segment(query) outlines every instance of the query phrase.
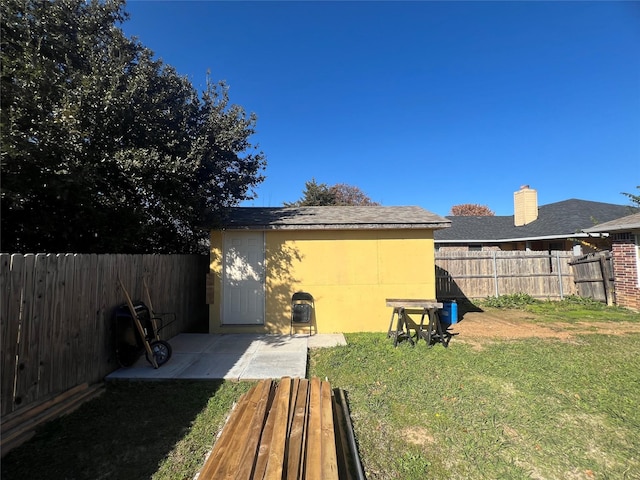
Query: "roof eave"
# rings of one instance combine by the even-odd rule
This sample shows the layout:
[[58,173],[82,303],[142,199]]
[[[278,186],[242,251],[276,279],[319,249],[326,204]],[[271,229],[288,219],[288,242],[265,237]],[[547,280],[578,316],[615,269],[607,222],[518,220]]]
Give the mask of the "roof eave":
[[609,228],[600,229],[597,227],[593,227],[588,229],[582,230],[587,233],[611,232],[629,231],[636,230],[640,230],[640,223],[638,224],[634,224],[614,226]]
[[581,232],[580,233],[559,235],[536,236],[528,237],[507,238],[491,239],[472,239],[450,240],[443,240],[435,239],[436,243],[502,243],[526,241],[547,240],[552,240],[576,238],[601,237],[607,235],[594,235]]
[[427,229],[432,230],[446,228],[450,227],[450,223],[399,223],[395,224],[383,223],[373,223],[369,224],[355,223],[349,223],[347,224],[266,224],[244,225],[227,225],[222,227],[223,230],[373,230],[412,229]]

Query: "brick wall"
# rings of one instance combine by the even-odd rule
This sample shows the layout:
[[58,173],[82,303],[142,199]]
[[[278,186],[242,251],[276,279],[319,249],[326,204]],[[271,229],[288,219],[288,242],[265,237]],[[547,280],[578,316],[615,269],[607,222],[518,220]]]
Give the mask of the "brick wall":
[[612,247],[612,251],[614,270],[614,284],[616,299],[616,303],[618,306],[640,310],[640,288],[638,285],[638,267],[635,240],[633,234],[619,234],[614,237]]

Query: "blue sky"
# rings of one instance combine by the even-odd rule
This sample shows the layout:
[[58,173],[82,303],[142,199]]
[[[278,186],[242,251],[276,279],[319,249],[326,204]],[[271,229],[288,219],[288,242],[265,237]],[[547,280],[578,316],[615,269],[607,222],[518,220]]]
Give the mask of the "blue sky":
[[130,0],[126,8],[131,18],[121,26],[127,35],[136,37],[202,91],[208,70],[213,80],[224,80],[229,84],[231,101],[258,115],[257,133],[252,139],[267,156],[266,180],[255,190],[259,197],[244,206],[278,206],[301,197],[305,182],[313,178],[319,183],[355,185],[382,205],[418,205],[440,215],[448,215],[451,206],[464,203],[485,204],[498,215],[513,215],[513,193],[526,183],[537,190],[540,205],[573,198],[622,204],[630,203],[620,192],[638,193],[640,182],[640,2],[473,2],[451,1],[429,2],[324,2],[154,1]]

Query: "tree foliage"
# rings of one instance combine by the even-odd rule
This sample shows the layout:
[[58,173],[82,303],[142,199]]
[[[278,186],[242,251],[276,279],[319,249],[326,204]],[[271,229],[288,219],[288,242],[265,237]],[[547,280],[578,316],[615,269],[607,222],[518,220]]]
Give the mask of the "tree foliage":
[[[628,198],[634,206],[639,207],[640,207],[640,194],[636,194],[628,193],[623,192],[622,194]],[[640,190],[640,186],[636,186],[637,189]]]
[[372,206],[379,205],[379,203],[373,201],[361,190],[357,186],[352,186],[342,183],[340,183],[330,187],[330,191],[334,194],[336,205]]
[[208,81],[204,92],[199,92],[170,66],[153,58],[153,53],[136,40],[127,38],[118,25],[127,19],[123,0],[56,0],[6,0],[1,4],[2,90],[0,119],[2,131],[2,217],[1,230],[3,251],[22,252],[190,252],[200,250],[208,232],[199,227],[206,212],[217,211],[252,197],[253,188],[261,181],[266,157],[250,141],[257,117],[230,103],[226,84]]
[[342,183],[329,186],[324,183],[319,184],[313,179],[305,183],[305,189],[301,198],[295,202],[289,203],[285,202],[285,206],[369,206],[380,205],[374,202],[361,190],[357,187]]
[[459,204],[451,207],[451,215],[456,216],[495,216],[494,212],[484,205],[474,204]]

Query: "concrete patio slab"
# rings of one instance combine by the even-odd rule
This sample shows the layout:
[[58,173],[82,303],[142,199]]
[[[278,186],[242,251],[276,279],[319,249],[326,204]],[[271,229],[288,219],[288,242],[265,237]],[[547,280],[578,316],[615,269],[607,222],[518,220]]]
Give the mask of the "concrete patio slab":
[[107,376],[105,380],[151,380],[194,379],[209,380],[219,379],[236,380],[253,380],[286,377],[284,376],[305,378],[308,348],[320,348],[346,344],[343,334],[333,335],[317,334],[312,336],[304,335],[228,334],[223,335],[183,333],[169,340],[172,350],[172,356],[167,363],[156,369],[149,364],[143,354],[133,366],[126,368],[121,368]]
[[215,379],[238,380],[249,365],[252,360],[252,354],[246,354],[240,355],[233,353],[201,353],[191,365],[180,373],[179,379]]
[[240,375],[239,380],[255,380],[286,377],[284,376],[303,378],[306,376],[306,352],[304,356],[297,352],[288,352],[262,351],[254,354],[248,366]]
[[110,374],[106,377],[107,380],[130,379],[150,379],[163,380],[179,378],[180,373],[191,365],[194,360],[193,354],[187,353],[174,353],[169,361],[158,369],[154,369],[152,365],[146,361],[144,354],[132,367],[121,368]]
[[217,341],[209,346],[205,351],[208,353],[252,353],[256,351],[259,346],[258,342],[264,335],[240,334],[227,334],[225,335],[214,335],[218,337]]
[[172,338],[170,342],[173,352],[190,353],[198,353],[206,351],[211,347],[221,341],[221,336],[213,335],[183,333]]

